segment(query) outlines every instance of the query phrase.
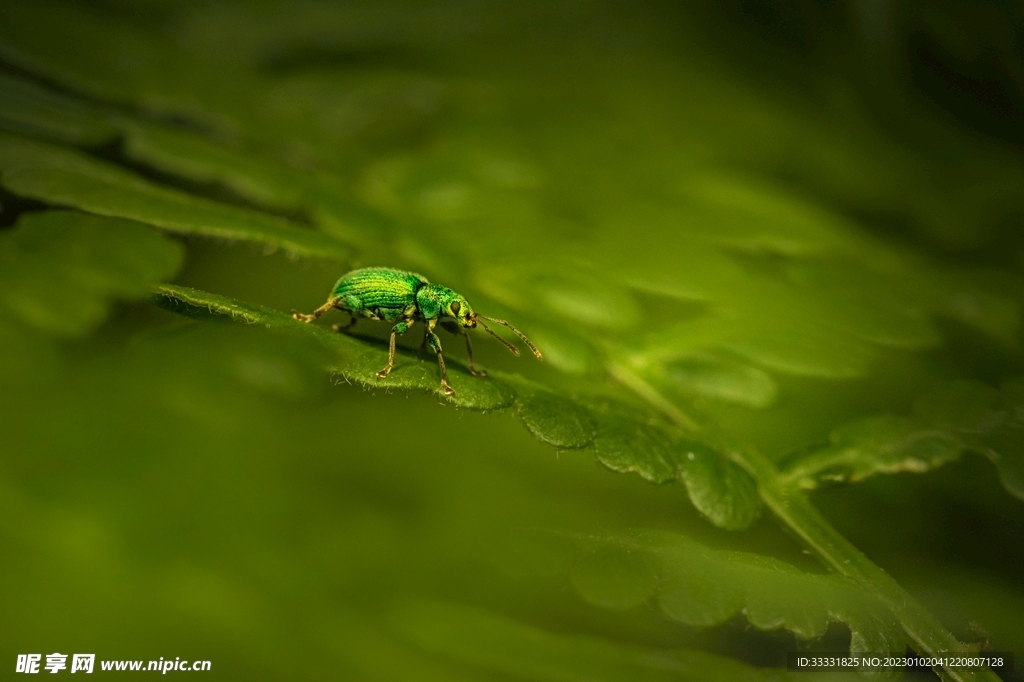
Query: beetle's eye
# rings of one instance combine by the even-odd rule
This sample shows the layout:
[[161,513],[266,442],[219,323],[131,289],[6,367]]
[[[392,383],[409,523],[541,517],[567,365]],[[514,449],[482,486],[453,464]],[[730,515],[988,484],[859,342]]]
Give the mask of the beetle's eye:
[[456,302],[452,303],[450,308],[453,315],[457,315],[459,312],[461,308],[461,306],[460,302],[456,301]]

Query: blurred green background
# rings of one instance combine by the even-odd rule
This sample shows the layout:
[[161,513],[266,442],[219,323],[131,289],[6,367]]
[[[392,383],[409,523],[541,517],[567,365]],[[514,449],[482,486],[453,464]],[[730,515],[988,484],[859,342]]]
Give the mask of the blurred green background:
[[[857,638],[909,645],[889,616],[874,618],[872,589],[839,579],[757,500],[758,476],[726,457],[732,446],[762,453],[844,536],[890,574],[961,641],[981,650],[1024,652],[1024,402],[1020,398],[1024,247],[1024,7],[1019,2],[763,0],[675,3],[1,1],[0,26],[0,664],[11,674],[18,653],[96,653],[99,660],[210,659],[209,679],[508,680],[783,680],[786,651],[848,649]],[[414,351],[421,338],[414,327],[387,382],[372,379],[386,357],[386,326],[363,321],[351,339],[328,340],[266,311],[313,310],[345,270],[366,264],[408,268],[464,293],[479,311],[510,319],[545,351],[545,363],[515,357],[481,334],[474,348],[490,379],[469,377],[460,340],[442,334],[458,401],[437,396],[437,364]],[[237,303],[209,303],[159,283],[205,291]]]

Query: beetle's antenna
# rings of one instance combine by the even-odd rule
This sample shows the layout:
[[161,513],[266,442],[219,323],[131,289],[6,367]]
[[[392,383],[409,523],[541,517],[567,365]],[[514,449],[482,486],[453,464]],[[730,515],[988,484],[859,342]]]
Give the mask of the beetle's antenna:
[[491,335],[507,347],[517,358],[520,354],[520,350],[508,341],[498,335],[483,322],[481,320],[480,323],[483,327],[485,331]]
[[[520,338],[530,349],[538,359],[542,359],[542,354],[536,347],[527,337],[506,321],[481,315],[478,316],[493,322],[504,326],[508,328]],[[490,331],[485,324],[485,328],[493,335],[498,336]]]

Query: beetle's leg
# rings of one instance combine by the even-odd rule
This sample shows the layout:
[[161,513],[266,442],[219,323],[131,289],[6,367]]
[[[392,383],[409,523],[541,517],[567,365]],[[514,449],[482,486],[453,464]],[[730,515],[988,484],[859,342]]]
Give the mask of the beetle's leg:
[[464,337],[466,344],[468,360],[468,369],[473,376],[482,377],[487,375],[486,371],[476,368],[474,361],[470,337],[466,330],[450,319],[442,319],[437,323],[451,334]]
[[413,323],[413,319],[408,319],[397,323],[392,329],[389,348],[389,360],[387,366],[381,370],[376,374],[377,378],[385,378],[393,368],[394,364],[396,349],[396,338],[398,334],[404,334]]
[[472,348],[469,334],[463,333],[465,339],[468,359],[468,369],[473,376],[480,377],[487,376],[487,372],[481,369],[477,369],[474,363]]
[[425,327],[425,332],[420,346],[417,352],[421,354],[426,349],[428,342],[428,337],[430,333],[429,329]]
[[441,344],[438,337],[431,328],[433,325],[428,323],[427,339],[430,346],[436,353],[439,365],[441,377],[441,388],[446,395],[455,395],[455,390],[447,383],[447,374],[445,364],[443,358]]
[[292,315],[295,319],[309,323],[317,319],[336,305],[339,299],[335,298],[331,298],[323,305],[310,314],[306,314],[293,310]]
[[344,325],[338,324],[333,325],[331,328],[340,333],[345,333],[355,325],[358,319],[358,318],[349,311],[345,311],[349,314],[350,319],[348,323]]

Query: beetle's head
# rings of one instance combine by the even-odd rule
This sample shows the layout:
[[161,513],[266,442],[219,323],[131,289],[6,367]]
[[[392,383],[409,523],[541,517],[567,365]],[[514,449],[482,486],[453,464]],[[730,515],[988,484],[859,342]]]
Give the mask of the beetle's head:
[[465,328],[475,328],[477,325],[477,315],[472,309],[468,302],[464,297],[456,295],[446,306],[446,313],[456,320],[459,325]]

